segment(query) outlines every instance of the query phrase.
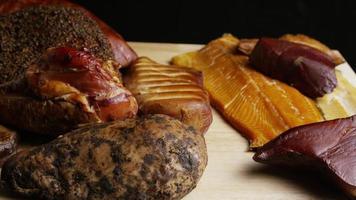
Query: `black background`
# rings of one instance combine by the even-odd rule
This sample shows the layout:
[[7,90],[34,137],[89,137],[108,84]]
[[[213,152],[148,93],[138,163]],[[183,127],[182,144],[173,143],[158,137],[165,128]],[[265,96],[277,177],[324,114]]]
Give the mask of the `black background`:
[[107,0],[77,0],[76,2],[86,7],[123,35],[126,40],[133,41],[188,43],[205,43],[226,33],[232,33],[241,38],[268,36],[277,37],[287,33],[303,33],[316,38],[331,47],[340,50],[350,64],[356,66],[355,42],[356,30],[356,0],[327,0],[323,1],[309,0],[235,0],[201,1],[173,0],[169,1]]

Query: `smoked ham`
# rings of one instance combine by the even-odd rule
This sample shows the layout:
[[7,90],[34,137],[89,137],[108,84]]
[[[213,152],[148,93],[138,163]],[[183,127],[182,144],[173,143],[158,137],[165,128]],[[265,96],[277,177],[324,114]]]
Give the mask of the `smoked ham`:
[[[135,59],[136,55],[116,33],[83,8],[65,1],[53,0],[40,1],[36,0],[0,0],[0,68],[1,72],[0,77],[0,123],[8,126],[15,127],[20,130],[40,134],[48,134],[56,136],[73,129],[84,123],[101,122],[130,118],[135,116],[137,111],[137,104],[134,98],[128,90],[124,88],[120,79],[119,68],[123,65],[127,65]],[[116,46],[112,45],[115,40]]]
[[211,42],[202,49],[196,52],[192,52],[174,57],[171,62],[176,65],[192,67],[203,72],[204,80],[204,85],[210,95],[213,106],[239,131],[250,140],[250,147],[259,147],[274,138],[281,133],[292,127],[324,120],[318,109],[313,101],[303,95],[295,89],[283,83],[265,76],[255,71],[248,66],[248,56],[234,54],[236,48],[239,44],[239,40],[231,35],[224,35],[224,36]]
[[38,64],[31,65],[26,72],[26,79],[31,90],[42,99],[58,99],[63,98],[67,101],[81,104],[85,112],[96,112],[99,118],[102,122],[117,120],[121,120],[135,116],[137,109],[137,105],[135,100],[131,93],[124,87],[115,70],[115,64],[111,61],[102,61],[96,58],[92,55],[84,51],[77,51],[76,49],[65,47],[58,47],[47,51]]
[[0,85],[0,122],[6,125],[13,126],[19,129],[39,134],[46,134],[57,135],[76,128],[80,124],[96,122],[104,122],[116,120],[121,120],[134,117],[137,112],[137,104],[135,99],[129,91],[123,87],[117,71],[117,65],[114,61],[108,60],[104,61],[85,51],[81,51],[67,47],[59,47],[49,49],[38,62],[27,67],[24,78]]
[[144,114],[164,114],[169,115],[178,119],[184,123],[194,127],[199,133],[205,133],[212,122],[212,115],[207,92],[203,88],[203,82],[202,73],[193,69],[189,68],[171,65],[164,65],[157,63],[150,59],[145,57],[141,57],[130,68],[128,72],[124,76],[125,86],[131,91],[138,101],[140,111]]

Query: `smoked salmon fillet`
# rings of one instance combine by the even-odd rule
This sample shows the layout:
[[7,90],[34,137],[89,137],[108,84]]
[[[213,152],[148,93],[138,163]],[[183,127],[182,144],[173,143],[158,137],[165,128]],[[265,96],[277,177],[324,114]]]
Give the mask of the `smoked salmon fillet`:
[[239,40],[230,34],[225,34],[224,36],[211,42],[202,49],[198,51],[176,56],[172,60],[172,64],[191,67],[203,71],[204,81],[204,85],[210,95],[212,104],[225,118],[229,122],[241,133],[250,140],[250,147],[255,148],[261,146],[277,136],[281,133],[293,127],[305,124],[322,121],[323,117],[315,104],[315,102],[304,96],[297,90],[277,80],[272,79],[248,67],[248,57],[243,55],[236,54],[236,50],[239,44]]

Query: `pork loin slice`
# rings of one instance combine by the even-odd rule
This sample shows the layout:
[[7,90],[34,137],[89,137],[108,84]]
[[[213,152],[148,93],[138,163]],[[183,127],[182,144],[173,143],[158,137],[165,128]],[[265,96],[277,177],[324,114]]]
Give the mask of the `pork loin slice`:
[[191,68],[172,65],[164,65],[157,63],[150,59],[145,57],[141,57],[131,66],[128,72],[124,76],[124,82],[126,87],[131,91],[138,101],[140,111],[144,114],[164,114],[172,116],[193,127],[201,133],[205,133],[212,122],[212,116],[208,93],[203,88],[203,80],[202,73]]

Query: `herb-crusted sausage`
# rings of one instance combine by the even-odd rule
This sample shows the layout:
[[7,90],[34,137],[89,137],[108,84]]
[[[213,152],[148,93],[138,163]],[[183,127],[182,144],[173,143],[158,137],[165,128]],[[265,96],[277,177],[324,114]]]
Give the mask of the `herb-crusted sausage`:
[[45,145],[21,152],[11,158],[5,163],[1,176],[3,183],[12,191],[28,196],[35,196],[46,199],[175,199],[180,199],[188,193],[195,187],[207,164],[207,155],[205,141],[202,135],[196,133],[193,128],[186,126],[176,119],[163,115],[149,115],[134,120],[118,121],[110,123],[90,125],[71,132]]

